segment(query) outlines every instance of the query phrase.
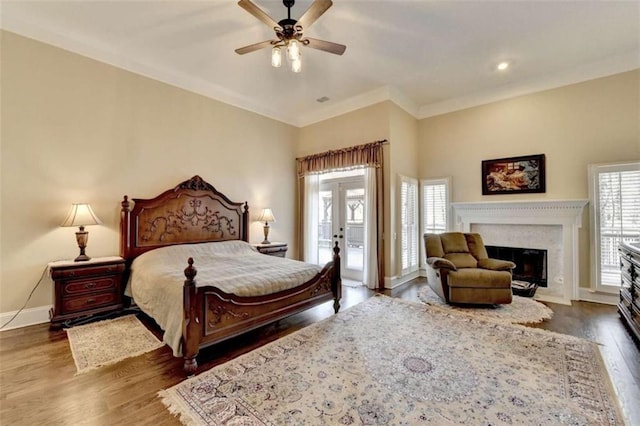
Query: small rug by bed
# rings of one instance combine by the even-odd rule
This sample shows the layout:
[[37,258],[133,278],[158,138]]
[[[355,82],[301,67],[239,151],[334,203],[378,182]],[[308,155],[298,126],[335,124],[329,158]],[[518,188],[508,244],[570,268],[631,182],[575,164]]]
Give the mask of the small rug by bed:
[[490,305],[484,306],[478,305],[469,307],[449,305],[438,296],[429,286],[424,286],[418,293],[418,298],[424,303],[468,314],[510,323],[523,324],[529,324],[538,323],[548,319],[552,318],[553,311],[545,305],[530,298],[523,297],[514,295],[512,303],[504,305]]
[[66,329],[72,353],[77,369],[77,375],[106,365],[113,364],[127,358],[137,356],[161,347],[163,343],[156,338],[134,315],[128,315],[123,317],[91,323]]
[[159,393],[164,405],[186,425],[339,425],[492,424],[543,425],[560,424],[583,425],[623,425],[610,383],[596,344],[582,339],[527,327],[482,319],[418,303],[378,295],[344,311],[221,365]]

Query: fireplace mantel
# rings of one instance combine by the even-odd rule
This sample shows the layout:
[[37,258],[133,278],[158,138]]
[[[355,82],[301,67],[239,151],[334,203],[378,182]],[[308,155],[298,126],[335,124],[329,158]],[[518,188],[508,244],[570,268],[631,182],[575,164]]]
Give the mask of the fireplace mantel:
[[561,298],[547,301],[571,304],[571,300],[579,300],[579,270],[578,231],[582,224],[583,211],[589,200],[576,200],[509,201],[452,203],[454,210],[456,227],[463,232],[470,232],[472,224],[519,225],[560,225],[562,229],[562,250],[563,264],[562,279],[564,287]]
[[491,219],[500,220],[498,223],[529,224],[552,224],[556,225],[571,224],[581,227],[582,223],[582,211],[589,200],[549,200],[547,201],[525,201],[452,203],[459,223],[464,223],[473,218],[473,223],[492,223]]

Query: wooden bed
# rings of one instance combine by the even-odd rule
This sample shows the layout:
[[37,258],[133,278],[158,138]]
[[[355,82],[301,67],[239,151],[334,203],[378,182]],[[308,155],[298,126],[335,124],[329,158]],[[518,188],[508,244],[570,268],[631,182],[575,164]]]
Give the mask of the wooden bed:
[[[213,286],[196,287],[196,269],[198,259],[185,259],[183,295],[182,348],[185,372],[192,375],[197,369],[197,356],[200,348],[214,344],[333,299],[334,312],[338,313],[341,293],[340,260],[338,242],[333,248],[333,259],[312,279],[297,287],[264,296],[242,297],[226,293]],[[131,202],[126,195],[121,204],[121,256],[125,258],[129,266],[136,257],[148,251],[170,245],[237,240],[249,241],[249,209],[247,203],[234,203],[197,175],[176,186],[151,199],[133,199],[134,206],[131,210]]]

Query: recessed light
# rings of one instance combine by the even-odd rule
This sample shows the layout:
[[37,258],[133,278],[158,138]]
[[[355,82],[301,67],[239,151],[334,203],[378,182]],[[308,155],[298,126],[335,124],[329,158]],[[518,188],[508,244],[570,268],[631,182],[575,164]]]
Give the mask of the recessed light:
[[328,101],[330,98],[326,96],[322,96],[324,97],[321,97],[315,100],[318,102],[321,103]]
[[506,70],[509,66],[509,62],[504,61],[506,62],[501,62],[496,66],[497,70],[502,71]]

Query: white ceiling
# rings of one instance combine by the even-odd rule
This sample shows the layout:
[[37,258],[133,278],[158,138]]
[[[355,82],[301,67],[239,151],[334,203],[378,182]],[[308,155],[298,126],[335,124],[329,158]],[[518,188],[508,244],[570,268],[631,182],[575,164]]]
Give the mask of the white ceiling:
[[[234,52],[235,48],[274,38],[271,29],[238,6],[235,0],[105,1],[1,1],[0,20],[2,28],[76,52],[297,126],[305,125],[383,100],[391,99],[416,117],[421,118],[509,97],[640,68],[640,1],[407,1],[339,0],[305,32],[306,36],[348,45],[345,55],[339,56],[307,48],[303,48],[303,72],[295,75],[285,67],[276,69],[270,66],[270,49],[265,49],[241,56]],[[286,9],[280,0],[253,0],[276,21],[286,17]],[[298,19],[311,4],[311,0],[298,0],[292,10],[292,18]],[[512,62],[507,72],[498,72],[494,65],[503,60]],[[315,101],[323,95],[331,99],[323,104]]]

